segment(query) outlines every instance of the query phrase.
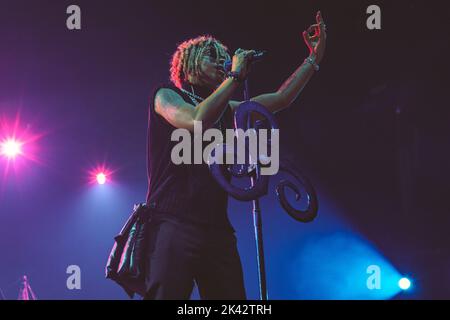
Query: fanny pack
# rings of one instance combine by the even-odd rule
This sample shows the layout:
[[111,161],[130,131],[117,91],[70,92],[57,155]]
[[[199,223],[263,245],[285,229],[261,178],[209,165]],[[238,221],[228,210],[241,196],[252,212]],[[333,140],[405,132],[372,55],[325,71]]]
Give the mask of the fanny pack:
[[115,242],[111,251],[105,268],[106,278],[113,280],[123,288],[130,298],[133,298],[136,293],[143,297],[145,296],[146,286],[145,282],[146,278],[147,250],[147,243],[146,238],[147,230],[152,214],[152,209],[144,203],[135,205],[133,211],[118,235],[114,238]]

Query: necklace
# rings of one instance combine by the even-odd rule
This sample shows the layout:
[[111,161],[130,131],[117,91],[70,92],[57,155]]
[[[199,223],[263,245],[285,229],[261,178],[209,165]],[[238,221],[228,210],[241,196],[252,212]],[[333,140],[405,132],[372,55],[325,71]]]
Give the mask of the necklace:
[[195,94],[192,86],[191,85],[192,92],[190,92],[182,88],[181,87],[181,91],[182,91],[188,95],[191,100],[195,105],[199,104],[199,100],[202,101],[205,99]]
[[[186,93],[191,100],[194,104],[194,105],[198,105],[199,103],[199,101],[203,101],[205,99],[195,94],[193,87],[191,86],[192,93],[182,88],[180,88],[182,92]],[[216,124],[218,127],[218,129],[222,131],[222,126],[221,119],[219,119],[216,123]]]

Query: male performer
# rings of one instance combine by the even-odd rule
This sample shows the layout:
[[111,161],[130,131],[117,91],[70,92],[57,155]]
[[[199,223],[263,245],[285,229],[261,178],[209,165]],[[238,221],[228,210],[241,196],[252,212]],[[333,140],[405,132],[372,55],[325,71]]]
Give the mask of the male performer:
[[[210,174],[207,165],[175,165],[171,160],[171,151],[176,142],[171,142],[171,133],[177,128],[184,128],[193,131],[194,121],[201,121],[204,129],[215,127],[221,130],[232,127],[232,112],[241,102],[230,100],[248,74],[255,51],[238,49],[232,59],[231,73],[224,73],[223,62],[229,58],[226,47],[212,36],[200,36],[181,43],[173,55],[170,68],[172,85],[160,86],[154,92],[149,111],[148,150],[148,172],[149,186],[147,202],[154,213],[149,223],[148,243],[149,247],[148,267],[146,280],[147,290],[146,299],[189,299],[195,281],[202,299],[246,299],[241,263],[236,244],[236,236],[227,216],[227,193],[221,189]],[[251,99],[261,104],[273,113],[290,106],[316,71],[324,55],[326,38],[325,25],[319,10],[316,17],[317,24],[313,24],[302,35],[310,51],[309,55],[276,92],[259,95]]]

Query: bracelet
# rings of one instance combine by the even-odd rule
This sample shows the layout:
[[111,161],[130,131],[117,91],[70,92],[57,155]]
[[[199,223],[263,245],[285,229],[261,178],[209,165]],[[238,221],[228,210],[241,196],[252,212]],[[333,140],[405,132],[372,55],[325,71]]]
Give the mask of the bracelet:
[[316,60],[310,57],[307,57],[304,62],[307,63],[311,64],[316,72],[319,71],[320,67],[319,66],[315,61]]
[[231,71],[227,73],[226,78],[229,79],[227,78],[232,78],[233,80],[238,82],[241,83],[242,81],[239,76],[240,75],[236,72]]

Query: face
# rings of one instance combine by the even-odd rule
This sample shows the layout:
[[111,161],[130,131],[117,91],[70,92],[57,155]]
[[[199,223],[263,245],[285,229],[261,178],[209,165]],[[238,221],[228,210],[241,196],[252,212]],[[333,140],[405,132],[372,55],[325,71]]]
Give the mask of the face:
[[215,48],[207,48],[200,60],[199,64],[200,72],[200,82],[209,88],[214,89],[218,87],[223,81],[225,77],[225,73],[223,69],[223,65],[225,61],[228,57],[221,55],[223,56],[217,54]]

